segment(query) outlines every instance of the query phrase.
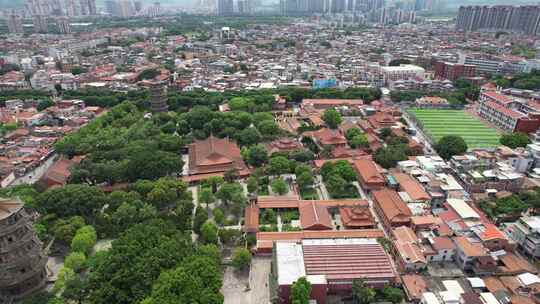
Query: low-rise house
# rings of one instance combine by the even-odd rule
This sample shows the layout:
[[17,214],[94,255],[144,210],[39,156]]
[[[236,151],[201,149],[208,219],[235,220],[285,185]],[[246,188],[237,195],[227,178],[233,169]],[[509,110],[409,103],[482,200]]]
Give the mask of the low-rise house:
[[532,216],[530,217],[524,217],[520,218],[517,222],[512,224],[507,227],[506,232],[509,237],[528,255],[536,258],[540,257],[540,216]]
[[415,179],[409,175],[404,173],[396,172],[392,173],[392,177],[396,180],[400,192],[404,192],[408,198],[408,202],[417,203],[425,202],[428,203],[431,197],[425,190],[423,186]]
[[497,265],[494,259],[489,255],[489,251],[479,242],[475,242],[464,236],[458,236],[453,239],[456,246],[456,262],[464,271],[472,271],[478,275],[483,274],[487,274],[495,272]]
[[456,251],[456,247],[454,243],[451,238],[447,237],[433,237],[428,239],[429,244],[432,249],[432,254],[428,255],[426,253],[426,258],[428,262],[444,262],[453,261]]
[[394,227],[405,226],[410,226],[412,213],[411,211],[395,191],[388,188],[384,188],[382,189],[373,191],[374,208],[380,219],[385,230],[392,231]]
[[395,253],[397,257],[400,268],[405,271],[419,271],[427,267],[427,261],[422,251],[419,240],[412,229],[406,226],[401,226],[393,229],[393,241]]

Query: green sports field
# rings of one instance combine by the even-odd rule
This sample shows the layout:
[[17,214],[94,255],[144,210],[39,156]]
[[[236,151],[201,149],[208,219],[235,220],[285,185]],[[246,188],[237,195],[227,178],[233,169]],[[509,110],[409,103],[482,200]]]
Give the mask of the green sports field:
[[409,112],[415,115],[418,121],[422,123],[425,134],[432,137],[436,141],[446,135],[457,135],[463,137],[469,148],[478,148],[495,147],[499,145],[499,140],[500,136],[495,129],[490,128],[476,118],[462,110],[416,109],[409,109]]

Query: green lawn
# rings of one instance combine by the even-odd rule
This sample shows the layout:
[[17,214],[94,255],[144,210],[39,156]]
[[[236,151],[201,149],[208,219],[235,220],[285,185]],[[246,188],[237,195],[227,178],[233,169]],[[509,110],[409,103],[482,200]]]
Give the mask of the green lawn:
[[417,109],[408,110],[415,115],[419,121],[423,124],[425,133],[430,136],[436,141],[446,135],[457,135],[463,137],[469,148],[476,148],[495,147],[499,145],[499,141],[500,135],[493,129],[488,127],[476,118],[461,110]]

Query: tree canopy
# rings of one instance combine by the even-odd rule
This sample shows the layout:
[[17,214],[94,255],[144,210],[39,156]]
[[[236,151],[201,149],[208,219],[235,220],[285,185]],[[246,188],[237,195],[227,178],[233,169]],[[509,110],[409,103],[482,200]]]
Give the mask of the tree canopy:
[[514,149],[518,147],[524,147],[531,142],[527,134],[525,133],[519,132],[515,132],[517,133],[511,133],[502,135],[500,139],[501,144],[511,148]]
[[326,124],[330,129],[337,129],[340,124],[341,124],[342,120],[341,114],[336,110],[334,108],[330,108],[326,110],[325,110],[322,116],[322,118]]
[[448,160],[455,155],[460,155],[466,152],[468,148],[466,142],[462,137],[453,135],[448,135],[441,138],[434,147],[437,152],[443,159]]
[[300,277],[296,282],[295,281],[291,287],[290,299],[292,304],[308,304],[309,302],[312,287],[310,282],[304,277]]

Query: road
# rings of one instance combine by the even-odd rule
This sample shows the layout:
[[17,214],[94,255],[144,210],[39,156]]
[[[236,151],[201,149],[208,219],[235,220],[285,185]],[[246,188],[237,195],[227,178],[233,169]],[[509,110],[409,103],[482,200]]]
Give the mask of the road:
[[409,117],[407,112],[403,110],[402,109],[403,114],[402,116],[408,124],[409,128],[414,130],[416,134],[415,136],[417,141],[422,144],[424,145],[424,151],[425,155],[436,155],[436,153],[434,149],[430,143],[430,141],[428,141],[426,136],[421,129],[417,127],[417,126]]

